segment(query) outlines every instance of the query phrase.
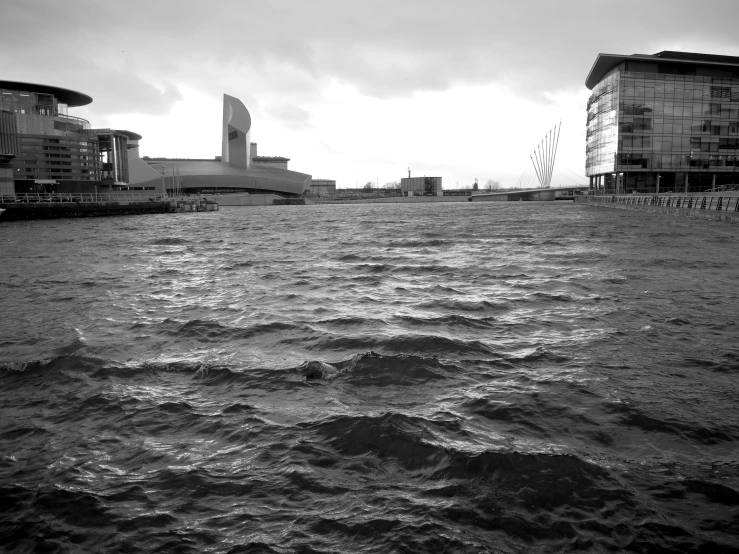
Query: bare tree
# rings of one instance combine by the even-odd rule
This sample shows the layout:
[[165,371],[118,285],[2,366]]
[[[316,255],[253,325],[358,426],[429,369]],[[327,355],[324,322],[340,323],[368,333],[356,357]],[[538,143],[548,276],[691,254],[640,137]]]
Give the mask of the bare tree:
[[388,182],[383,185],[383,188],[392,190],[395,189],[400,189],[401,187],[399,181],[395,180],[397,181],[392,181]]
[[363,188],[366,191],[372,191],[373,185],[372,181],[367,181]]
[[487,180],[485,185],[485,189],[490,191],[495,190],[499,190],[500,188],[500,183],[499,181],[491,180]]

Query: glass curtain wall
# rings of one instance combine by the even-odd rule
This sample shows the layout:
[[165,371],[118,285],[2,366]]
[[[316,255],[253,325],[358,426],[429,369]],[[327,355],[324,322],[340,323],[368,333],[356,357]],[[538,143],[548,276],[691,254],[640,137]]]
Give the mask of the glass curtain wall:
[[586,175],[591,176],[615,172],[615,158],[617,150],[618,132],[619,97],[619,87],[620,71],[613,71],[596,85],[588,101],[587,110],[586,159]]
[[43,115],[52,116],[58,113],[55,106],[55,100],[54,96],[47,94],[0,89],[0,110],[7,110],[17,113]]
[[[587,151],[586,171],[588,175],[613,184],[606,192],[655,192],[660,177],[660,192],[697,192],[724,185],[739,184],[739,80],[703,76],[615,71],[596,86],[588,104]],[[612,129],[617,125],[617,135]]]
[[100,169],[98,145],[97,138],[86,133],[68,135],[64,137],[45,135],[20,135],[20,153],[12,162],[16,179],[39,179],[80,180],[87,181],[100,179]]

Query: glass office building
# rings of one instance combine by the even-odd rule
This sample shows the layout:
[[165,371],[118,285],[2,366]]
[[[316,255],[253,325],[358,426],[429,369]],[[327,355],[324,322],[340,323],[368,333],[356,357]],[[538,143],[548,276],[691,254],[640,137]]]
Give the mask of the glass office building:
[[586,173],[590,179],[590,188],[597,193],[614,194],[618,193],[697,192],[719,187],[739,186],[739,57],[721,56],[667,51],[652,55],[599,55],[585,83],[592,92],[587,105]]

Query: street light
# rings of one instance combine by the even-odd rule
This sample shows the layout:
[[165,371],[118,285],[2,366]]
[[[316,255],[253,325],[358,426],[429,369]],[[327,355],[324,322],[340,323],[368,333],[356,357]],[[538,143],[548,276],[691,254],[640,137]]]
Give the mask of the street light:
[[161,177],[162,175],[162,198],[166,198],[167,197],[166,190],[165,175],[166,167],[162,164],[153,164],[151,165],[156,165],[162,168]]

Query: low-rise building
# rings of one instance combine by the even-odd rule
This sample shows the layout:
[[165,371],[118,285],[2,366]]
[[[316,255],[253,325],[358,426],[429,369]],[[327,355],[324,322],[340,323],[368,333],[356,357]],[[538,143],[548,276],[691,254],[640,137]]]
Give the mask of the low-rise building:
[[312,179],[310,187],[310,193],[315,196],[330,196],[336,193],[336,180],[320,179]]
[[401,190],[403,196],[443,196],[442,177],[425,177],[413,177],[401,178]]

